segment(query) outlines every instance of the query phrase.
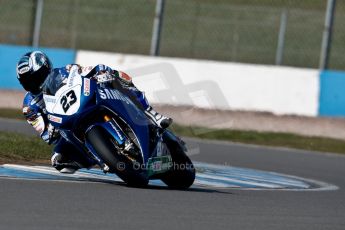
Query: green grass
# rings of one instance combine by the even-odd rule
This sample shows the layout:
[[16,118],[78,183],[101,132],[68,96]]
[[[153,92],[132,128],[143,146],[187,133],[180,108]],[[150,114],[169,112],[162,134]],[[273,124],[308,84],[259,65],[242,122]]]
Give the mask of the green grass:
[[52,146],[49,146],[38,137],[32,136],[28,136],[20,134],[8,132],[4,132],[0,131],[0,161],[3,162],[21,162],[26,161],[35,162],[49,159],[52,151]]
[[[46,144],[42,139],[37,136],[29,136],[17,133],[0,131],[0,163],[19,162],[47,162],[50,158],[53,147]],[[0,108],[0,117],[4,118],[8,118],[21,120],[25,120],[21,110],[13,109],[8,109]]]
[[9,118],[21,120],[25,120],[25,118],[21,110],[12,109],[2,108],[0,110],[0,117],[7,118]]
[[251,131],[230,130],[226,129],[213,129],[198,127],[187,127],[174,124],[172,130],[180,135],[184,136],[204,139],[229,141],[250,144],[260,145],[267,146],[284,147],[323,152],[345,153],[345,141],[336,139],[320,137],[310,137],[286,133],[261,132]]
[[[294,148],[314,151],[331,152],[345,154],[345,141],[336,139],[316,137],[309,137],[286,133],[277,133],[263,132],[247,131],[220,129],[213,129],[198,127],[191,127],[181,126],[177,124],[173,124],[171,128],[175,133],[182,136],[214,140],[222,140],[235,142],[268,146],[274,146]],[[52,148],[45,143],[38,137],[27,136],[19,134],[7,132],[0,132],[0,162],[19,161],[28,161],[35,162],[49,159]],[[12,118],[16,119],[20,118],[21,111],[20,110],[6,109],[7,110],[0,109],[0,117]]]
[[[318,68],[326,5],[326,0],[186,0],[167,0],[166,4],[161,41],[161,56],[169,56],[219,60],[251,63],[274,64],[275,59],[281,13],[285,8],[288,12],[288,17],[284,58],[284,65]],[[45,0],[40,42],[42,46],[129,53],[149,54],[155,6],[156,0]],[[9,0],[3,0],[0,9],[0,43],[31,45],[35,5],[35,1]],[[342,43],[345,39],[345,1],[337,1],[333,41],[331,52],[330,67],[336,69],[345,69],[345,47]]]

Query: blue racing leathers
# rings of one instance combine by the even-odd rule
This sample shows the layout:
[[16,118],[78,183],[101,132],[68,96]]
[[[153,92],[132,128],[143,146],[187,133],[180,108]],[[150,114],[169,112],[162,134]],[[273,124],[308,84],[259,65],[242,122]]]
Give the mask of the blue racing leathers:
[[[104,84],[104,86],[116,88],[124,91],[140,109],[145,110],[150,107],[143,92],[139,91],[134,85],[131,78],[125,73],[120,71],[114,70],[107,66],[101,64],[94,67],[84,67],[74,64],[60,68],[55,68],[48,76],[43,85],[42,92],[38,95],[34,95],[29,92],[25,95],[23,103],[23,113],[28,123],[33,126],[40,135],[43,140],[49,144],[55,144],[54,152],[53,155],[57,153],[61,154],[63,156],[62,163],[58,164],[52,160],[53,166],[59,170],[64,162],[74,161],[78,161],[78,157],[81,153],[69,143],[59,136],[59,132],[54,127],[49,124],[43,98],[43,94],[47,94],[54,95],[59,88],[69,76],[69,72],[73,66],[77,66],[81,75],[96,81],[99,84]],[[82,158],[78,163],[84,167],[88,167],[87,162],[83,162]],[[67,151],[73,151],[73,158],[72,154],[68,154]]]

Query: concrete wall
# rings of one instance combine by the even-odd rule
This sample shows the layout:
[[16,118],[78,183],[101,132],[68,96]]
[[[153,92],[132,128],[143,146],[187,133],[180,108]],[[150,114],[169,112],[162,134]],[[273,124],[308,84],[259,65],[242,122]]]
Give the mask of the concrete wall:
[[[257,65],[186,59],[156,57],[99,52],[79,51],[64,49],[40,48],[50,56],[56,68],[71,63],[78,63],[84,65],[106,64],[116,69],[125,71],[133,77],[135,83],[141,90],[145,91],[150,102],[177,105],[191,105],[203,108],[215,108],[233,110],[256,111],[264,111],[279,114],[289,114],[309,116],[334,116],[345,117],[345,72],[337,71],[328,71],[320,72],[319,70],[311,69]],[[18,59],[25,53],[34,50],[32,47],[0,45],[0,89],[22,89],[17,80],[15,70]]]
[[100,63],[108,65],[114,68],[128,72],[134,78],[134,82],[146,93],[150,101],[157,103],[166,103],[176,105],[195,105],[199,107],[237,110],[264,111],[272,112],[276,114],[291,114],[311,116],[317,116],[318,112],[319,84],[319,74],[317,70],[296,68],[232,63],[185,59],[154,57],[83,51],[78,51],[76,62],[85,65],[94,65]]

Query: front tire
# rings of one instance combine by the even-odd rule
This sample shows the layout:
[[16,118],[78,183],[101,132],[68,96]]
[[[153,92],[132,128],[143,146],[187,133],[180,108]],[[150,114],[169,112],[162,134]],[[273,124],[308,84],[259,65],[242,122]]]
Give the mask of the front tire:
[[95,126],[86,133],[86,141],[91,145],[98,155],[110,169],[110,172],[113,172],[121,178],[127,185],[137,187],[142,187],[147,186],[148,180],[144,172],[139,169],[136,171],[131,161],[124,156],[119,154],[111,139],[111,135],[102,128],[103,127]]

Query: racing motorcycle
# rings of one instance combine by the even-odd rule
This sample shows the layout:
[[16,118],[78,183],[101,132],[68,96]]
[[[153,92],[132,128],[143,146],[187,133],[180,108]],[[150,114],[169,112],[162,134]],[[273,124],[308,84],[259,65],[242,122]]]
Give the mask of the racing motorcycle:
[[192,162],[186,154],[187,150],[184,142],[169,130],[162,129],[153,124],[146,116],[142,110],[137,107],[129,97],[118,89],[104,87],[88,77],[81,76],[76,68],[72,68],[65,84],[61,84],[53,95],[45,94],[44,99],[49,120],[51,124],[59,129],[61,136],[82,151],[89,162],[99,166],[106,173],[114,173],[130,186],[146,186],[151,179],[160,179],[171,188],[180,189],[187,189],[193,184],[195,177],[195,170]]

